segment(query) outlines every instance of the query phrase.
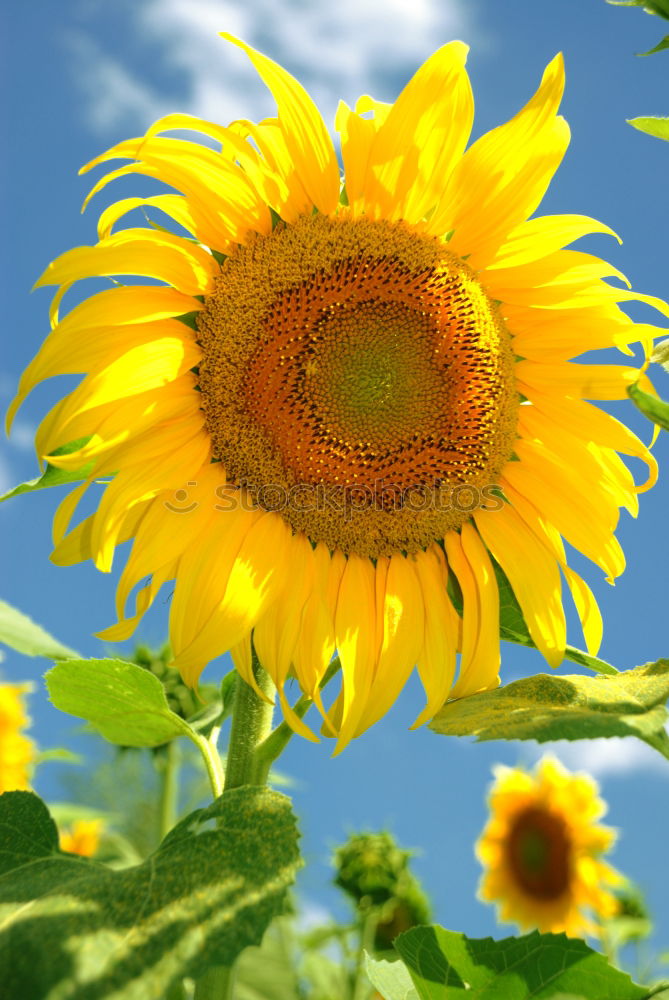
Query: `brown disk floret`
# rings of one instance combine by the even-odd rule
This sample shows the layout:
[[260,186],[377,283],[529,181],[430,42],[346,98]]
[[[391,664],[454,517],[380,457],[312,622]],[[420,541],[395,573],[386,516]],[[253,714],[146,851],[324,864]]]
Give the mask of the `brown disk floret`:
[[312,215],[276,229],[267,237],[253,237],[224,261],[215,289],[197,320],[203,355],[200,372],[203,406],[215,451],[231,481],[245,486],[260,505],[280,511],[295,530],[304,530],[312,540],[370,557],[420,550],[462,524],[484,497],[512,453],[518,404],[510,335],[472,271],[437,239],[423,235],[404,223]]

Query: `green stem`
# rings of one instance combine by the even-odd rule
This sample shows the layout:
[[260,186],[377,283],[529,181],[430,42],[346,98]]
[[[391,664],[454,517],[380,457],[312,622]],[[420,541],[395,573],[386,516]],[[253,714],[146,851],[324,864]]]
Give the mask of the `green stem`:
[[[259,689],[270,701],[260,698],[254,689],[240,677],[236,678],[231,727],[225,773],[221,791],[216,794],[246,785],[265,784],[266,773],[257,767],[256,754],[257,747],[265,741],[271,729],[274,705],[273,700],[275,689],[272,680],[262,668],[253,650],[253,672]],[[232,1000],[234,971],[232,966],[215,966],[208,969],[196,982],[194,1000]],[[220,763],[214,744],[204,740],[208,744]]]
[[161,842],[174,826],[178,817],[179,776],[181,753],[180,746],[176,740],[172,740],[167,745],[158,764],[160,772],[159,829],[159,835]]
[[216,966],[209,969],[196,981],[193,1000],[232,1000],[233,972],[232,967],[224,966]]
[[192,741],[199,749],[204,761],[214,799],[219,798],[223,791],[224,779],[224,772],[220,757],[215,743],[198,733],[189,726],[187,734]]
[[374,942],[379,915],[377,908],[371,906],[361,921],[360,932],[360,940],[353,977],[352,1000],[362,1000],[369,993],[369,981],[366,974],[365,965],[365,953],[373,953]]
[[270,701],[265,701],[259,697],[255,690],[239,676],[236,681],[230,737],[226,764],[224,789],[228,790],[250,784],[265,784],[268,773],[258,766],[257,752],[260,745],[264,743],[270,733],[273,715],[275,687],[270,677],[262,668],[253,650],[253,671],[259,689]]
[[[285,721],[279,724],[257,747],[255,754],[258,783],[265,783],[273,763],[280,755],[294,734],[294,732]],[[298,717],[302,719],[312,704],[312,700],[306,695],[302,695],[294,705],[293,710]],[[322,690],[326,685],[340,670],[340,662],[338,657],[331,662],[319,685]]]

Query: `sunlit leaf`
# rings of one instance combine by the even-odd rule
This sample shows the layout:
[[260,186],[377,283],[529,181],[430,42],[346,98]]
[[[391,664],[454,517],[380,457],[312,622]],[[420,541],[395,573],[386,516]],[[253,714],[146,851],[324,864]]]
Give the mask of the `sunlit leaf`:
[[418,1000],[418,996],[410,974],[403,962],[376,961],[366,955],[366,973],[372,985],[384,1000]]
[[446,704],[430,723],[430,728],[442,735],[473,736],[479,741],[498,739],[527,739],[539,742],[634,735],[643,740],[669,758],[669,738],[664,730],[669,714],[665,704],[669,696],[669,659],[619,673],[614,676],[558,675],[540,674],[519,680],[498,688]]
[[669,140],[669,118],[665,117],[638,117],[626,121],[635,128],[654,137],[665,140]]
[[39,656],[51,659],[65,659],[78,656],[76,652],[61,643],[40,626],[34,622],[26,615],[4,601],[0,600],[0,642],[25,655],[32,656]]
[[633,983],[629,976],[610,965],[605,957],[589,948],[583,941],[560,934],[540,934],[536,931],[522,937],[499,940],[468,938],[463,934],[434,926],[413,928],[395,939],[395,947],[409,971],[420,1000],[553,1000],[557,998],[611,1000],[646,1000],[650,994],[647,988]]
[[104,738],[113,743],[125,746],[152,747],[160,745],[180,735],[188,735],[189,725],[169,708],[164,689],[160,682],[151,672],[131,663],[113,659],[93,660],[72,659],[58,664],[46,673],[46,682],[51,700],[56,708],[89,722]]
[[[4,501],[19,495],[56,486],[80,482],[86,479],[92,472],[95,463],[91,462],[75,470],[62,469],[47,463],[44,473],[40,476],[19,485],[0,496],[0,502]],[[70,442],[54,450],[53,455],[67,455],[80,449],[91,439],[87,437]]]

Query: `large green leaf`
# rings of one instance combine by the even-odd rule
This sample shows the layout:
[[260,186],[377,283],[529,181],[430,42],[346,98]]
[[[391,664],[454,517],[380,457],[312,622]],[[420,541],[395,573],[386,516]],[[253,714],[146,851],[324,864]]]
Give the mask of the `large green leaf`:
[[[0,496],[0,502],[19,495],[56,486],[80,482],[86,479],[92,472],[95,463],[91,462],[78,469],[74,470],[62,469],[47,463],[44,473],[40,476],[19,485]],[[54,450],[53,455],[59,455],[69,454],[82,448],[90,439],[86,437],[69,443]]]
[[300,1000],[301,994],[296,966],[297,943],[291,919],[287,917],[279,917],[268,929],[260,945],[246,949],[235,966],[234,988],[235,992],[235,1000]]
[[541,674],[513,682],[499,688],[447,703],[430,723],[431,730],[446,735],[475,735],[478,741],[498,739],[530,739],[538,742],[635,735],[669,758],[669,739],[664,728],[669,716],[665,703],[669,697],[669,659],[608,676],[593,677],[577,675],[562,676]]
[[179,824],[145,863],[118,871],[59,851],[57,830],[43,802],[30,792],[10,792],[0,797],[0,979],[3,997],[36,1000],[101,1000],[112,996],[117,1000],[153,1000],[164,997],[183,976],[199,977],[211,965],[229,965],[246,946],[258,944],[270,921],[284,909],[285,895],[300,864],[296,823],[287,798],[267,789],[247,786],[228,792],[208,808],[196,811]]
[[589,948],[583,941],[562,935],[532,933],[522,937],[495,941],[491,939],[469,939],[463,934],[434,926],[413,928],[395,939],[395,947],[408,969],[420,1000],[553,1000],[563,997],[603,1000],[645,1000],[654,992],[632,982],[629,976],[610,965],[605,957]]
[[40,656],[51,659],[65,659],[80,655],[61,643],[19,610],[0,600],[0,642],[5,644],[25,655],[32,656]]
[[[637,384],[628,387],[627,391],[630,397],[642,414],[664,430],[669,430],[669,403],[640,389]],[[667,137],[669,139],[669,131]]]
[[54,666],[46,675],[46,682],[51,700],[57,709],[87,721],[108,741],[124,746],[151,747],[160,745],[180,735],[192,735],[189,725],[169,708],[164,689],[159,680],[151,672],[131,663],[114,659],[90,660],[72,659]]

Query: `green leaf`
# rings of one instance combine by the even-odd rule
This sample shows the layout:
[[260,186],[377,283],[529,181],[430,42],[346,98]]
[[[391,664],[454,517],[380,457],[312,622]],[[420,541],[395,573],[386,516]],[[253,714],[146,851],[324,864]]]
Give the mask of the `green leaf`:
[[[44,473],[40,476],[17,486],[0,496],[0,502],[22,494],[29,493],[51,487],[84,481],[92,472],[95,463],[91,462],[75,470],[62,469],[47,463]],[[76,451],[83,447],[91,438],[86,437],[71,442],[54,450],[53,455],[65,455]]]
[[607,0],[608,3],[615,6],[631,6],[641,7],[647,12],[669,20],[669,0]]
[[235,991],[235,1000],[300,1000],[301,995],[296,967],[296,942],[290,918],[280,917],[271,924],[263,939],[261,945],[247,948],[240,957],[235,967],[234,987]]
[[498,739],[530,739],[538,742],[635,735],[669,758],[669,739],[664,728],[669,716],[665,703],[669,695],[669,659],[609,676],[592,677],[579,675],[560,676],[541,674],[519,680],[499,688],[447,703],[430,723],[430,729],[445,735],[475,735],[478,741]]
[[604,956],[592,950],[581,940],[568,938],[564,935],[531,933],[522,937],[495,941],[491,939],[469,939],[463,934],[434,926],[414,928],[400,935],[394,942],[396,949],[407,966],[420,1000],[553,1000],[567,996],[571,998],[596,998],[600,1000],[645,1000],[650,993],[647,989],[632,982],[629,976],[610,965]]
[[418,1000],[418,995],[414,987],[412,978],[406,966],[401,962],[393,962],[373,960],[370,956],[366,954],[366,973],[371,983],[384,1000]]
[[115,659],[89,660],[75,659],[58,664],[46,673],[45,678],[51,701],[59,710],[87,721],[107,740],[118,745],[138,747],[156,747],[180,735],[189,735],[191,731],[187,723],[169,708],[164,689],[159,680],[150,672],[134,664]]
[[[531,648],[537,648],[531,637],[523,616],[522,611],[507,577],[497,563],[493,562],[499,590],[500,612],[500,639]],[[572,646],[567,646],[565,650],[565,658],[598,673],[613,675],[618,673],[617,669],[609,663],[591,655]]]
[[298,834],[288,798],[267,789],[248,786],[230,791],[206,809],[193,812],[143,864],[120,870],[58,851],[58,833],[44,803],[30,792],[10,792],[0,797],[0,975],[3,996],[79,1000],[153,1000],[165,996],[183,976],[199,977],[211,965],[230,965],[245,947],[258,944],[272,919],[284,909],[286,892],[299,868]]
[[643,415],[665,430],[669,430],[669,403],[649,394],[642,390],[636,384],[627,387],[627,391],[629,396]]
[[669,140],[669,118],[665,117],[638,117],[633,119],[628,119],[627,123],[631,125],[638,130],[659,139]]
[[79,654],[62,644],[41,627],[17,609],[0,599],[0,641],[19,652],[29,656],[40,656],[51,659],[65,659],[78,656]]
[[645,52],[637,53],[638,56],[648,56],[652,55],[669,48],[669,35],[667,35],[655,46],[649,50]]

